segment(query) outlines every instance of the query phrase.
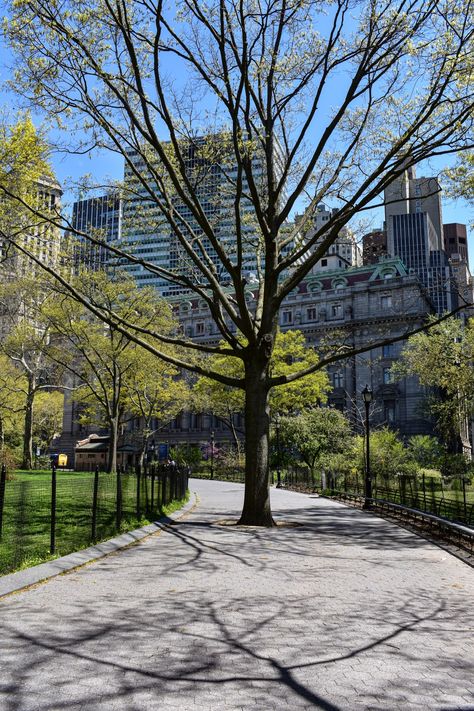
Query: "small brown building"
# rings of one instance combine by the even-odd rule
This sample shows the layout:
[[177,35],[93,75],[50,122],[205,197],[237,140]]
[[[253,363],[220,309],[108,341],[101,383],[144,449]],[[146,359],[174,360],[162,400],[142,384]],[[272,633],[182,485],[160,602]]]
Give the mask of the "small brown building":
[[[75,450],[75,471],[93,471],[97,465],[101,471],[108,470],[108,448],[110,439],[108,435],[104,436],[95,434],[91,434],[85,439],[77,442]],[[124,444],[117,448],[117,466],[124,470],[134,469],[137,457],[135,448],[131,445]]]

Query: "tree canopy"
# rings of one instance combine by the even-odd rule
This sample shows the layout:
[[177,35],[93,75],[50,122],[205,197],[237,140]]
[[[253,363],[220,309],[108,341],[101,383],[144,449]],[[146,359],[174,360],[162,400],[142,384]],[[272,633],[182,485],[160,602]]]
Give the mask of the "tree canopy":
[[440,324],[436,324],[426,333],[421,333],[410,338],[401,355],[401,359],[394,367],[394,373],[400,377],[406,374],[413,374],[417,376],[421,384],[430,387],[431,393],[428,402],[429,408],[436,419],[439,432],[448,448],[456,450],[459,446],[459,433],[466,429],[467,417],[472,414],[474,407],[474,320],[470,319],[465,325],[461,320],[453,318]]
[[[296,1],[259,4],[253,1],[150,3],[143,0],[73,0],[11,0],[6,31],[17,59],[13,87],[66,132],[67,151],[99,150],[122,155],[131,179],[122,186],[124,197],[147,204],[169,227],[177,259],[172,263],[146,261],[139,252],[108,244],[108,249],[118,257],[157,276],[179,289],[191,291],[207,305],[225,346],[190,339],[144,328],[98,307],[64,276],[72,294],[121,332],[126,331],[165,361],[246,391],[246,492],[241,522],[272,525],[268,493],[269,394],[272,388],[300,379],[334,361],[376,346],[368,342],[357,349],[346,343],[308,368],[280,375],[270,371],[281,305],[330,247],[346,223],[380,203],[381,192],[407,168],[428,158],[472,148],[473,95],[472,89],[473,9],[469,0],[397,2],[322,2]],[[232,357],[244,365],[241,378],[165,350],[170,342],[194,351]],[[287,223],[296,209],[307,208],[299,227],[303,234],[321,201],[336,201],[339,210],[307,240]],[[251,303],[249,297],[249,259],[252,264],[253,285]],[[218,199],[209,196],[218,184]]]

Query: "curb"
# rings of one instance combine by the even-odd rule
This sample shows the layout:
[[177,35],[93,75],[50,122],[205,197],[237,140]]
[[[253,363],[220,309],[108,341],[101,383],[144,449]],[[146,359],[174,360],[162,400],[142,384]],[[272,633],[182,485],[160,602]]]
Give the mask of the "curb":
[[0,577],[0,599],[5,596],[49,579],[83,565],[94,561],[125,548],[163,529],[168,523],[178,520],[197,505],[197,497],[194,492],[190,492],[190,500],[184,507],[167,516],[163,516],[155,522],[76,552],[71,553],[60,558]]

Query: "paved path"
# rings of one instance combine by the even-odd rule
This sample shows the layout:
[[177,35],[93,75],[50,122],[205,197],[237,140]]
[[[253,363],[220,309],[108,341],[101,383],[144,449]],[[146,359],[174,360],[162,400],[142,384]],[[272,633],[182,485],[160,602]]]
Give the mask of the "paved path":
[[188,711],[320,709],[331,711],[366,709],[394,711],[474,709],[474,570],[435,546],[387,522],[339,504],[301,494],[275,490],[271,495],[276,519],[305,525],[268,530],[234,527],[217,523],[239,512],[243,491],[241,485],[192,480],[191,487],[200,497],[199,506],[182,521],[128,549],[0,601],[0,711],[110,711]]

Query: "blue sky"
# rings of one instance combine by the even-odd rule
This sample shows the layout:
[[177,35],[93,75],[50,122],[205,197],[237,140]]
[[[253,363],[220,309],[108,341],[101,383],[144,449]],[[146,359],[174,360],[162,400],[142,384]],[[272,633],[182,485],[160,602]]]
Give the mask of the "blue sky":
[[[117,155],[103,152],[102,154],[94,153],[87,155],[76,155],[53,153],[51,157],[54,170],[59,181],[64,187],[79,180],[83,176],[89,173],[94,183],[106,184],[112,181],[120,181],[123,177],[123,158]],[[20,99],[5,88],[5,82],[11,78],[9,67],[11,60],[10,52],[5,46],[0,35],[0,98],[5,112],[13,118],[17,109],[21,106]],[[455,222],[464,223],[468,225],[474,221],[474,209],[464,201],[443,199],[443,219],[444,223]],[[420,164],[417,168],[417,175],[435,175],[446,166],[446,159],[438,159],[428,164]],[[372,219],[372,224],[374,228],[382,225],[383,217],[383,209],[373,210]],[[75,193],[66,189],[65,196],[66,209],[70,209],[70,205],[76,197]],[[469,249],[472,256],[471,261],[474,265],[474,227],[469,233]],[[39,124],[41,117],[33,115],[35,122]],[[454,162],[452,157],[449,162]]]

